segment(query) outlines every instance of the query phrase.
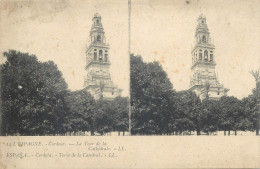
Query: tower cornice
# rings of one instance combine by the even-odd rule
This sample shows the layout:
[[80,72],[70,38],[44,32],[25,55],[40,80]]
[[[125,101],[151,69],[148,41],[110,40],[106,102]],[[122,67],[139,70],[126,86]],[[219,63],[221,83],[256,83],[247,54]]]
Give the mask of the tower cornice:
[[101,48],[110,49],[110,45],[106,43],[98,42],[93,42],[87,47],[87,51],[92,47]]
[[100,33],[104,34],[105,33],[103,27],[102,29],[100,28],[94,28],[92,29],[91,30],[89,36],[92,36],[92,34],[98,32],[96,33]]
[[209,28],[204,29],[200,27],[196,29],[195,36],[196,36],[200,33],[210,35],[210,33],[208,29]]
[[192,53],[193,53],[195,49],[199,47],[202,48],[211,49],[215,49],[215,45],[213,44],[197,43],[196,43],[191,52]]
[[191,66],[191,70],[193,70],[194,67],[198,65],[202,65],[211,66],[215,67],[216,66],[216,62],[214,61],[197,61]]
[[99,65],[104,65],[109,66],[112,64],[108,61],[109,62],[101,62],[97,60],[98,61],[94,61],[94,60],[90,62],[86,65],[85,69],[89,68],[91,65],[96,65],[94,64]]

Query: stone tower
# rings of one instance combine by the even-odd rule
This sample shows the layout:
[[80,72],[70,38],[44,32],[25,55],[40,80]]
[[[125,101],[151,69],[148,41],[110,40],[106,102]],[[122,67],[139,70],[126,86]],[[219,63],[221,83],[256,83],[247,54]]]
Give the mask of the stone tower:
[[[192,58],[192,64],[191,68],[192,76],[190,82],[190,90],[194,91],[200,98],[202,100],[206,98],[207,93],[208,93],[209,99],[216,100],[223,96],[227,95],[228,89],[224,88],[224,86],[218,82],[218,81],[215,70],[216,63],[215,58],[215,47],[213,43],[211,43],[210,34],[208,27],[207,28],[206,18],[202,13],[197,20],[198,23],[196,28],[195,37],[195,45],[192,50],[191,52]],[[207,83],[209,87],[208,89],[207,87]]]
[[110,65],[109,44],[106,43],[105,33],[102,24],[100,15],[96,13],[92,19],[93,23],[90,33],[89,38],[89,46],[87,47],[86,54],[86,68],[85,66],[86,74],[84,80],[84,89],[88,91],[95,99],[98,99],[102,97],[104,99],[112,99],[120,95],[121,94],[121,90],[112,82],[109,71],[110,67]]

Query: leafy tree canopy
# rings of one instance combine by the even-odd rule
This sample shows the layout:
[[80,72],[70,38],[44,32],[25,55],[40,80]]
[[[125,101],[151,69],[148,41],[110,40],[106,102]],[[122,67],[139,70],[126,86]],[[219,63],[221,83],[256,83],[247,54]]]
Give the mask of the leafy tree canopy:
[[66,107],[64,103],[64,95],[67,89],[67,85],[62,76],[62,74],[57,67],[52,61],[46,62],[39,62],[35,55],[30,55],[27,53],[23,53],[12,50],[7,51],[9,52],[4,52],[4,56],[8,59],[5,63],[1,65],[1,73],[2,77],[1,82],[1,88],[3,128],[3,133],[8,134],[14,134],[19,133],[23,135],[46,134],[52,134],[56,131],[57,133],[64,132],[62,124],[64,120],[64,115],[66,112]]

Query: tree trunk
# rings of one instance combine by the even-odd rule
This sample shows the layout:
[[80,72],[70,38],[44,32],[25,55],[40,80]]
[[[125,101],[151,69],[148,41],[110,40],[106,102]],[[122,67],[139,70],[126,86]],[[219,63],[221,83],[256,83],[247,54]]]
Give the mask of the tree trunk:
[[259,135],[259,131],[260,121],[260,114],[259,112],[258,120],[256,122],[256,135],[258,136]]
[[125,136],[125,131],[123,131],[123,136]]
[[235,129],[235,137],[237,135],[237,131]]
[[230,136],[230,129],[228,132],[228,136]]
[[226,136],[226,129],[224,132],[224,136]]
[[94,132],[95,131],[91,130],[91,136],[94,136]]
[[118,136],[120,136],[120,131],[118,131]]
[[[256,80],[256,99],[257,103],[256,104],[256,108],[258,108],[258,110],[259,112],[260,111],[260,100],[259,94],[260,90],[259,92],[260,86],[260,78],[258,73],[258,80]],[[258,113],[258,118],[256,122],[256,134],[258,137],[259,133],[260,121],[260,116],[260,112],[259,113],[258,111],[259,115]]]
[[200,130],[197,130],[197,135],[201,135]]

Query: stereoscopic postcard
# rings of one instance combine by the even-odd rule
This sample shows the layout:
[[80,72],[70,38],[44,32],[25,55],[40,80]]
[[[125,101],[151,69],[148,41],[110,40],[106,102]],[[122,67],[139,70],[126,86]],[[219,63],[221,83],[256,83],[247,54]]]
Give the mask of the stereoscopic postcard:
[[152,0],[56,0],[0,0],[0,7],[0,160],[0,168],[7,169],[12,168],[35,169],[64,168],[73,169],[84,168],[260,168],[260,162],[260,47],[260,0],[169,0],[160,1]]

